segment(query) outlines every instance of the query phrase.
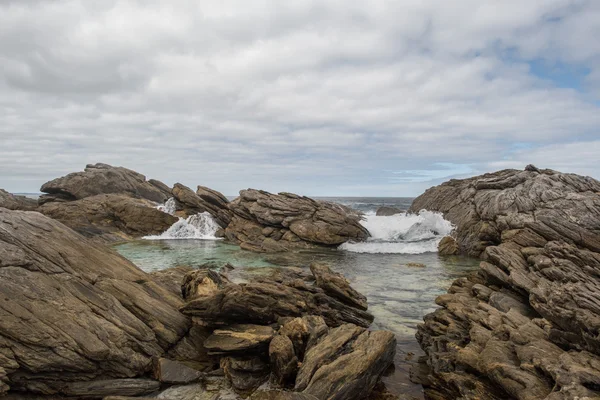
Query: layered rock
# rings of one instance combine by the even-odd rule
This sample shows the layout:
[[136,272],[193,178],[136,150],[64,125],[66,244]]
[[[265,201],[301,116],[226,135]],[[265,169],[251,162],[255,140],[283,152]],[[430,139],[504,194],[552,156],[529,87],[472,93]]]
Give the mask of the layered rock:
[[156,390],[159,384],[155,381],[130,379],[147,373],[152,365],[152,360],[178,344],[191,328],[190,319],[178,312],[182,299],[154,281],[151,277],[111,250],[91,242],[59,222],[34,212],[11,211],[0,208],[0,326],[0,392],[9,389],[45,394],[57,394],[96,397],[116,393],[136,395]]
[[22,196],[14,195],[0,188],[0,207],[6,208],[10,210],[15,210],[32,211],[37,209],[38,205],[36,200],[32,199]]
[[[205,268],[189,272],[183,280],[182,293],[187,302],[180,310],[193,317],[195,322],[205,327],[217,327],[203,343],[210,355],[221,357],[220,364],[228,380],[236,392],[258,398],[362,399],[368,396],[383,373],[393,361],[396,345],[394,334],[384,331],[372,332],[366,331],[373,318],[367,311],[366,299],[352,288],[343,277],[322,264],[312,264],[310,275],[298,268],[283,268],[274,276],[258,278],[243,284],[234,283],[224,275]],[[272,387],[280,390],[253,392],[269,379]]]
[[106,242],[122,241],[149,235],[157,235],[165,231],[178,220],[178,218],[158,210],[153,202],[143,199],[138,199],[119,194],[101,194],[75,201],[61,202],[46,202],[38,208],[40,212],[63,223],[84,236]]
[[336,246],[350,240],[359,241],[365,240],[369,235],[368,231],[360,224],[361,215],[350,208],[331,202],[319,201],[289,193],[272,194],[267,192],[251,189],[240,191],[240,196],[228,205],[233,214],[231,221],[226,230],[226,235],[229,240],[239,243],[242,248],[260,252],[269,252],[286,251],[296,248],[309,248],[317,245],[326,246]]
[[48,194],[40,197],[40,203],[52,201],[71,201],[102,194],[126,194],[132,197],[146,199],[158,203],[164,203],[171,195],[169,188],[160,181],[152,180],[147,181],[145,176],[132,170],[121,167],[114,167],[107,164],[88,164],[83,172],[75,172],[48,182],[41,187],[41,191]]
[[281,317],[297,317],[305,315],[322,315],[329,326],[338,326],[344,323],[351,323],[368,328],[374,317],[367,312],[364,296],[351,289],[343,276],[333,272],[325,265],[314,264],[311,269],[315,275],[311,275],[295,269],[285,269],[279,279],[268,278],[258,278],[253,281],[239,284],[230,282],[224,277],[215,277],[213,273],[202,270],[192,272],[184,283],[183,292],[187,302],[181,309],[184,314],[200,318],[207,325],[251,323],[266,324],[276,323]]
[[173,188],[172,193],[176,203],[176,215],[186,218],[191,215],[207,212],[212,216],[223,229],[231,222],[232,214],[228,207],[229,201],[224,195],[219,192],[199,185],[196,192],[194,192],[186,186],[176,182]]
[[459,249],[464,253],[480,256],[483,260],[478,273],[455,281],[447,294],[435,300],[442,308],[425,317],[425,323],[419,327],[417,338],[426,353],[426,367],[414,375],[426,385],[429,398],[497,399],[501,398],[542,399],[600,398],[600,182],[591,178],[528,167],[525,171],[507,170],[464,180],[454,180],[428,190],[413,203],[413,211],[424,208],[440,212],[456,226],[455,239]]

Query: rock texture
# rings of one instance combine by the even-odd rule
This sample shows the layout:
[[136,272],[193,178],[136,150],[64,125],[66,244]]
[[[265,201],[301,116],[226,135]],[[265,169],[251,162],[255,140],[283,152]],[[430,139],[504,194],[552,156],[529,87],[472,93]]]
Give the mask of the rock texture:
[[251,189],[240,191],[240,196],[228,205],[233,214],[231,221],[225,232],[228,239],[239,244],[242,248],[260,252],[271,252],[286,251],[296,248],[307,248],[317,245],[336,246],[350,240],[360,241],[366,239],[370,234],[360,223],[361,216],[355,211],[347,207],[329,202],[319,201],[289,193],[272,194],[267,192]]
[[14,195],[0,188],[0,207],[9,209],[10,210],[14,210],[33,211],[37,209],[38,205],[37,201],[23,196]]
[[68,201],[77,200],[101,194],[127,194],[132,197],[145,199],[159,203],[164,203],[171,195],[168,187],[161,182],[154,180],[147,181],[144,175],[122,167],[114,167],[107,164],[98,163],[87,165],[84,171],[69,174],[46,183],[41,187],[41,191],[49,195],[40,197],[40,203],[64,200]]
[[60,221],[88,238],[93,238],[100,242],[110,242],[127,240],[143,236],[161,234],[177,221],[177,217],[165,213],[156,209],[156,205],[163,202],[172,196],[171,189],[161,182],[154,180],[146,180],[145,176],[134,171],[121,167],[115,167],[105,164],[87,165],[83,172],[72,173],[43,184],[41,191],[46,193],[39,198],[39,211],[52,218]]
[[183,292],[187,302],[181,309],[184,314],[200,318],[207,325],[251,323],[256,324],[269,324],[277,322],[281,317],[297,317],[305,315],[322,315],[329,326],[338,326],[344,323],[353,323],[367,328],[373,320],[373,316],[367,312],[363,296],[352,289],[341,275],[333,272],[326,265],[314,264],[310,269],[314,271],[319,270],[318,277],[291,269],[277,280],[270,278],[259,278],[251,282],[239,284],[230,282],[225,278],[202,270],[191,273],[184,283]]
[[109,249],[91,242],[60,223],[35,212],[10,211],[0,207],[0,392],[8,390],[26,390],[34,393],[91,396],[102,396],[110,394],[140,394],[157,389],[156,381],[130,379],[150,371],[153,357],[160,356],[179,342],[190,330],[191,320],[177,311],[183,300],[151,279],[151,277]]
[[134,198],[119,194],[102,194],[75,201],[63,202],[46,202],[38,208],[40,212],[63,223],[84,236],[106,242],[122,241],[148,235],[157,235],[165,231],[178,220],[178,218],[158,210],[155,205],[147,200]]
[[455,237],[460,251],[483,258],[480,269],[476,274],[455,281],[447,294],[439,297],[437,302],[442,308],[425,317],[425,323],[419,327],[417,338],[427,354],[425,367],[415,373],[415,378],[425,384],[429,398],[501,399],[567,399],[600,398],[600,182],[590,178],[527,166],[525,171],[508,170],[464,180],[453,180],[429,190],[413,203],[413,212],[423,208],[444,213],[445,217],[456,225]]
[[206,212],[212,215],[219,225],[223,228],[227,227],[231,220],[232,214],[228,207],[229,201],[223,194],[208,188],[199,185],[197,191],[193,192],[190,188],[179,183],[175,183],[172,192],[173,196],[176,201],[176,214],[184,218],[196,214]]

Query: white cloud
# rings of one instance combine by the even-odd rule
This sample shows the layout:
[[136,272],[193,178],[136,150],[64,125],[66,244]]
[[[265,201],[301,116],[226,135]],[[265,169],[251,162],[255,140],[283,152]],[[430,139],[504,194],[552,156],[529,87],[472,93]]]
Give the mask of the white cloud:
[[[451,163],[447,177],[457,170],[477,173],[508,165],[521,168],[532,161],[542,166],[600,176],[596,155],[588,150],[600,134],[600,47],[596,38],[600,36],[600,3],[590,0],[498,1],[374,1],[352,4],[338,0],[308,1],[110,1],[4,1],[0,7],[0,187],[15,191],[33,191],[47,180],[98,161],[126,166],[169,183],[204,184],[230,194],[249,186],[311,194],[409,195],[419,193],[428,184],[418,177],[444,178],[438,163]],[[568,64],[589,72],[579,91],[534,75],[527,61]],[[425,171],[412,181],[400,183],[394,171]],[[568,148],[579,153],[578,157],[566,157],[558,149]]]

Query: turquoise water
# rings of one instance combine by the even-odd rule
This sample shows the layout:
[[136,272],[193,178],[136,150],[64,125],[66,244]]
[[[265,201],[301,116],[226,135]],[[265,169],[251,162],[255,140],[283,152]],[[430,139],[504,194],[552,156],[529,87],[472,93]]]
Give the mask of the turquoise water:
[[[276,254],[260,254],[242,250],[237,246],[217,240],[160,240],[150,241],[143,240],[117,245],[116,250],[147,272],[181,265],[196,267],[207,264],[217,267],[229,263],[236,267],[235,274],[238,278],[256,274],[266,274],[278,266],[294,266],[306,268],[314,261],[326,262],[336,271],[343,273],[356,289],[368,297],[369,310],[375,317],[373,329],[389,329],[397,335],[398,343],[395,370],[383,379],[392,393],[408,393],[421,398],[421,386],[412,384],[408,379],[409,367],[422,353],[414,337],[417,324],[421,323],[423,316],[436,308],[434,299],[446,291],[454,279],[464,276],[477,267],[478,260],[461,257],[441,257],[434,253],[412,254],[384,254],[356,253],[332,249]],[[423,264],[411,267],[410,263]]]

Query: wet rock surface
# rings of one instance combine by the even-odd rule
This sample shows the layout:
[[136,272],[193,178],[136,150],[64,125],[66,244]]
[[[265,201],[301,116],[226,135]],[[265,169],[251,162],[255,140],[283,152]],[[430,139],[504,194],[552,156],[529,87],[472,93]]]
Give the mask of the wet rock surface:
[[191,326],[191,320],[177,311],[183,299],[173,294],[127,260],[101,245],[94,244],[62,224],[39,213],[0,209],[0,317],[0,388],[5,392],[8,388],[44,394],[96,396],[120,393],[141,394],[153,389],[157,382],[129,379],[145,374],[151,367],[153,358],[160,356],[187,334]]
[[222,228],[225,228],[231,221],[232,214],[228,207],[229,201],[224,195],[219,192],[203,186],[198,186],[197,191],[194,192],[186,186],[176,182],[172,190],[173,196],[176,201],[176,205],[177,215],[184,217],[200,213],[207,212],[213,216],[213,217]]
[[396,207],[386,206],[380,206],[376,211],[376,216],[390,216],[400,214],[404,212],[404,211]]
[[360,223],[361,216],[354,210],[335,203],[319,201],[289,193],[272,194],[267,192],[251,189],[240,191],[240,197],[229,204],[229,208],[233,214],[231,220],[225,232],[228,239],[239,244],[243,248],[254,251],[263,252],[276,252],[285,251],[296,248],[309,248],[317,245],[336,246],[350,240],[362,241],[368,237],[368,232]]
[[456,225],[455,239],[461,252],[481,256],[483,261],[477,273],[454,282],[448,293],[439,297],[436,302],[443,307],[425,317],[425,323],[419,327],[417,338],[427,354],[420,369],[413,370],[414,379],[425,384],[429,398],[499,399],[555,399],[600,398],[600,182],[591,178],[530,167],[524,171],[506,170],[464,180],[453,180],[429,190],[413,203],[413,212],[423,208],[444,213],[445,217]]

